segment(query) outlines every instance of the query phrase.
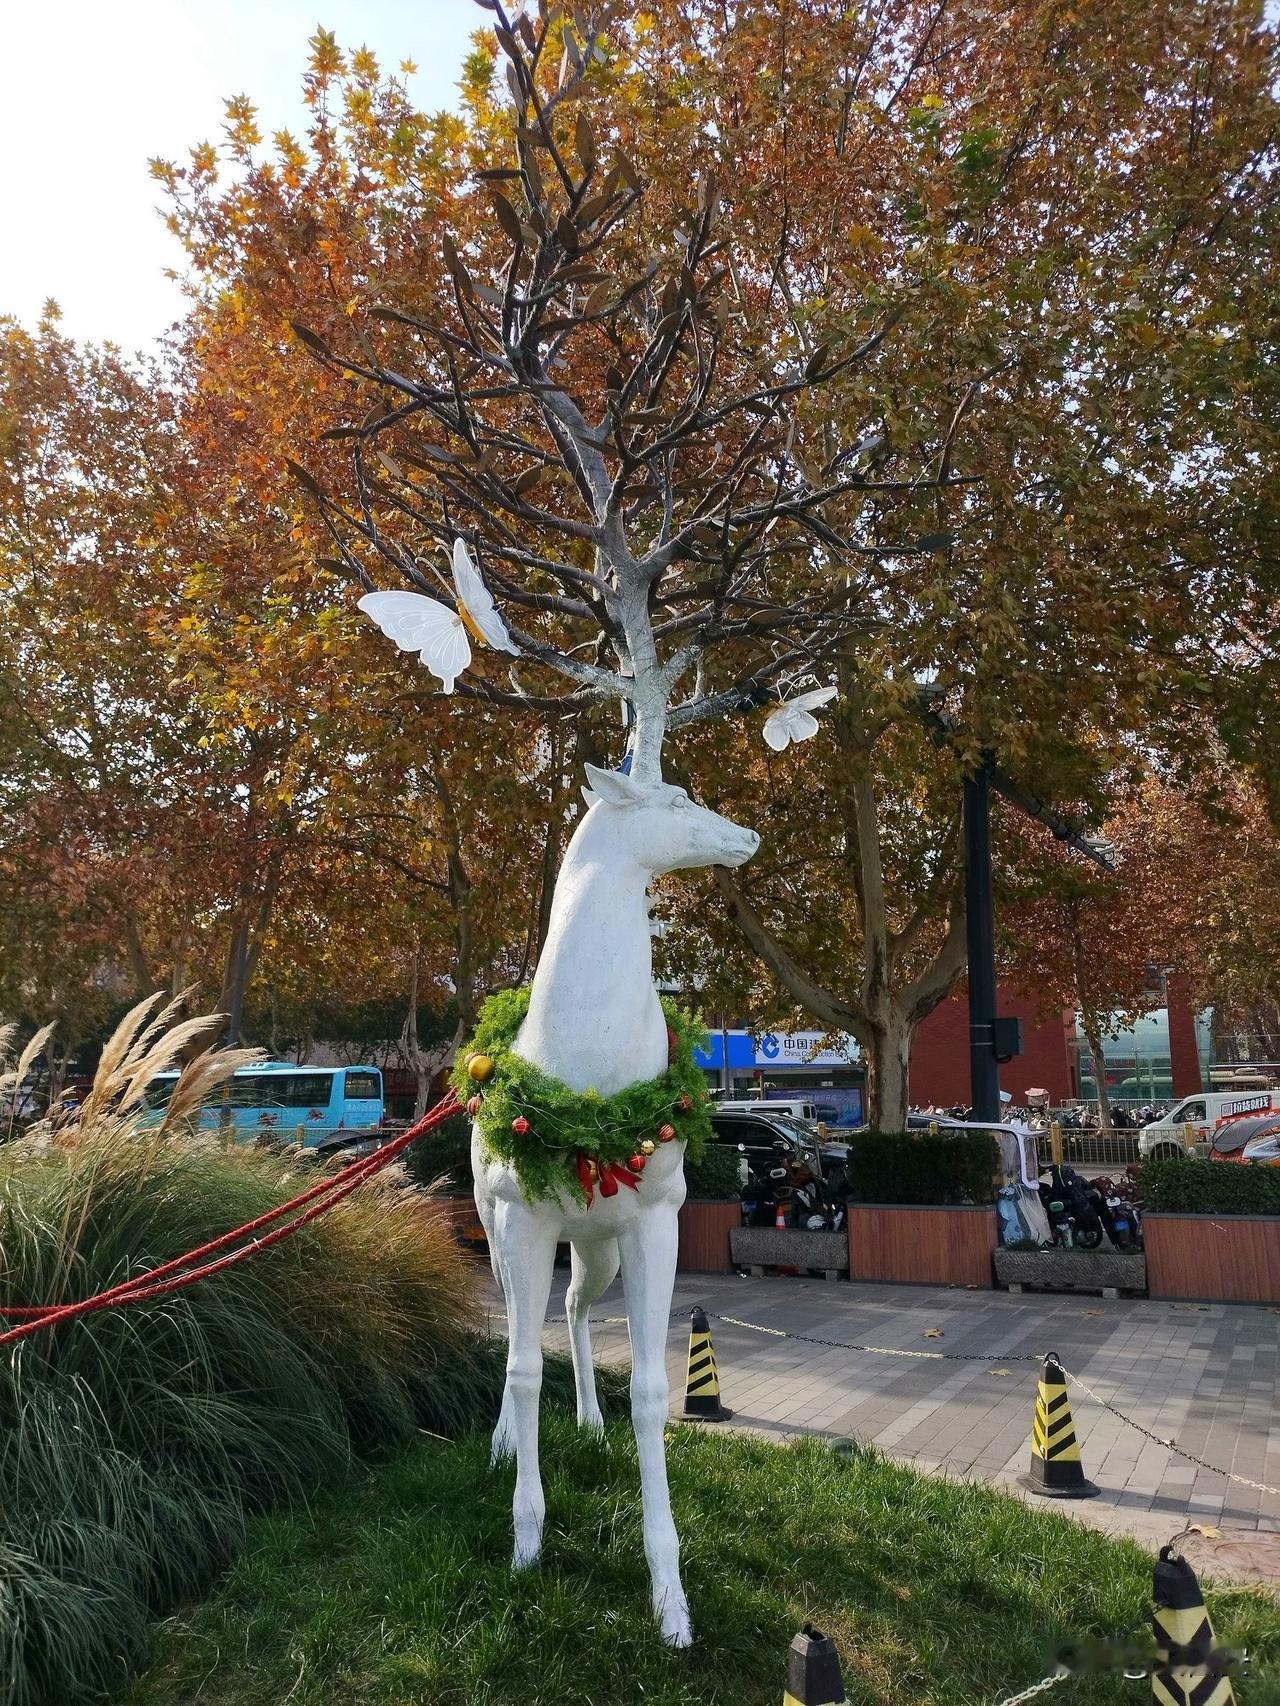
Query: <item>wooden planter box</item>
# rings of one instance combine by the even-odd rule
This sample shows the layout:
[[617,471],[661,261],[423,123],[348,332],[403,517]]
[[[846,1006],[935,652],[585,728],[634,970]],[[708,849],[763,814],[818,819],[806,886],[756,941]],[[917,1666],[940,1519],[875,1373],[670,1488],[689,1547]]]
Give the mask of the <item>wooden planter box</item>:
[[1162,1298],[1280,1303],[1280,1217],[1148,1213],[1142,1219],[1150,1296]]
[[1147,1284],[1146,1263],[1143,1253],[1108,1250],[1090,1251],[1064,1248],[1045,1251],[1012,1250],[998,1247],[992,1255],[997,1284],[1020,1288],[1060,1289],[1090,1292],[1145,1292]]
[[849,1278],[873,1281],[992,1288],[992,1255],[998,1237],[995,1205],[939,1206],[848,1204]]
[[739,1225],[730,1233],[730,1244],[734,1267],[748,1267],[754,1275],[762,1275],[766,1267],[778,1266],[803,1270],[819,1269],[831,1280],[848,1270],[848,1243],[844,1232],[813,1231],[787,1228],[751,1227]]
[[733,1230],[740,1227],[742,1216],[740,1199],[719,1201],[687,1200],[679,1212],[679,1241],[677,1267],[680,1272],[731,1273],[730,1238]]

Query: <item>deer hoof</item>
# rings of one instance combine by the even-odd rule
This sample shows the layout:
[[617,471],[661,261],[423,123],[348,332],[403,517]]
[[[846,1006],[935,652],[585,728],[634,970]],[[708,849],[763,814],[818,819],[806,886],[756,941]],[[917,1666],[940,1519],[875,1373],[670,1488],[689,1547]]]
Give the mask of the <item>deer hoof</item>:
[[516,1522],[515,1529],[515,1540],[512,1563],[513,1570],[522,1570],[530,1567],[538,1561],[542,1544],[542,1534],[541,1525],[535,1522]]
[[666,1596],[656,1609],[661,1637],[664,1643],[672,1648],[681,1649],[691,1646],[693,1642],[693,1632],[686,1598],[681,1594]]

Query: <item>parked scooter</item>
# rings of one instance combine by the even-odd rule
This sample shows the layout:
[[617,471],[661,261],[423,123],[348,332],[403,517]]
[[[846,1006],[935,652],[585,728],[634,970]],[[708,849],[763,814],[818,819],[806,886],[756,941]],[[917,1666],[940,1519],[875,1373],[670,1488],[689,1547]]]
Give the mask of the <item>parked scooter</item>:
[[810,1167],[802,1163],[793,1163],[789,1169],[789,1176],[792,1186],[792,1205],[791,1224],[810,1231],[821,1230],[838,1231],[844,1226],[845,1207],[835,1194],[829,1182],[814,1173]]
[[1068,1248],[1096,1249],[1100,1246],[1104,1232],[1116,1243],[1112,1230],[1114,1223],[1109,1206],[1098,1190],[1067,1164],[1053,1164],[1040,1173],[1038,1181],[1039,1193],[1056,1243]]
[[1137,1197],[1136,1184],[1131,1174],[1118,1179],[1101,1177],[1093,1181],[1094,1188],[1099,1192],[1110,1213],[1114,1228],[1109,1235],[1118,1249],[1138,1249],[1142,1248],[1141,1205]]

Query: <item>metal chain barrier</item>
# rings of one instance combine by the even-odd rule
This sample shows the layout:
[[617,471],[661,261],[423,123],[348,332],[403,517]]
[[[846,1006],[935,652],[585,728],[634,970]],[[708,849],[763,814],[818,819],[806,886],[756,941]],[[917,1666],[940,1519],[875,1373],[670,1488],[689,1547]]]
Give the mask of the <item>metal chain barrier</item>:
[[891,1348],[829,1340],[768,1327],[723,1314],[711,1314],[710,1318],[732,1325],[768,1335],[831,1348],[838,1348],[873,1354],[923,1360],[944,1360],[975,1363],[1040,1362],[1044,1359],[1037,1353],[958,1353]]
[[1052,1673],[1023,1690],[1000,1701],[997,1706],[1018,1706],[1040,1694],[1044,1693],[1068,1679],[1073,1673],[1064,1666],[1059,1665]]
[[1078,1376],[1064,1369],[1069,1381],[1080,1388],[1091,1400],[1161,1447],[1196,1465],[1235,1483],[1280,1499],[1280,1489],[1236,1474],[1216,1466],[1183,1448],[1170,1439],[1162,1438],[1103,1398]]
[[[727,1315],[718,1314],[711,1317],[727,1324],[768,1335],[827,1347],[901,1358],[979,1363],[1042,1362],[1040,1353],[976,1354],[901,1349],[827,1340],[764,1326]],[[1240,1485],[1280,1499],[1280,1489],[1219,1468],[1167,1439],[1163,1439],[1098,1394],[1078,1376],[1063,1368],[1067,1378],[1078,1387],[1094,1402],[1155,1443],[1196,1465]]]

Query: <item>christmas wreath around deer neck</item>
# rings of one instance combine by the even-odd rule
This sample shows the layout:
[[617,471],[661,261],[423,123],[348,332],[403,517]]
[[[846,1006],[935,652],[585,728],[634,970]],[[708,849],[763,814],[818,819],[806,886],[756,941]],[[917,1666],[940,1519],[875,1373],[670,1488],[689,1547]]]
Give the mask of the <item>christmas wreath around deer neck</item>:
[[528,988],[498,992],[484,1003],[473,1039],[457,1058],[451,1081],[478,1126],[488,1155],[511,1166],[528,1201],[567,1192],[590,1207],[596,1190],[604,1197],[616,1196],[620,1185],[636,1190],[646,1162],[660,1144],[684,1140],[689,1160],[698,1161],[710,1131],[704,1076],[695,1061],[695,1048],[706,1045],[706,1034],[697,1020],[664,997],[662,1004],[667,1026],[668,1066],[663,1073],[606,1097],[590,1088],[581,1093],[514,1053],[513,1046],[528,1009],[531,994]]

